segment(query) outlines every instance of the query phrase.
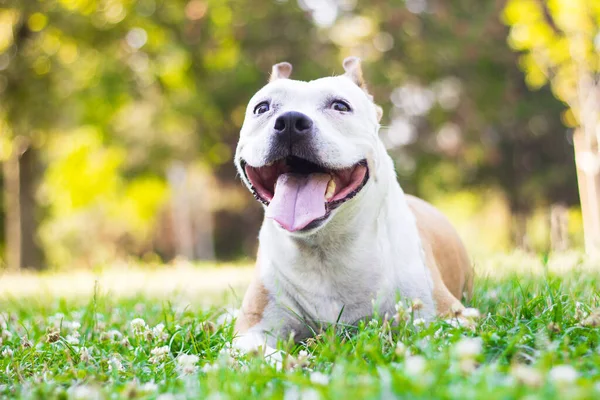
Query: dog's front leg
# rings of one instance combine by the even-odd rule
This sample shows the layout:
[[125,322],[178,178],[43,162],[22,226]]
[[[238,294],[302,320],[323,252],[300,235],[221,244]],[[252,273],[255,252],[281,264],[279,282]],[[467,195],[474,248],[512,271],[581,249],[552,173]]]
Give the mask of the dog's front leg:
[[257,352],[261,352],[267,357],[280,362],[282,359],[281,353],[276,350],[277,337],[275,336],[274,327],[265,314],[270,301],[268,293],[257,274],[252,281],[244,297],[241,310],[238,316],[235,327],[236,336],[233,341],[233,346],[246,353]]
[[233,341],[233,347],[247,353],[257,352],[279,365],[283,359],[283,353],[276,349],[278,340],[292,340],[297,341],[311,336],[313,331],[300,315],[299,310],[294,310],[285,300],[285,295],[279,294],[276,301],[274,296],[270,294],[262,283],[259,273],[252,281],[244,297],[241,310],[237,318],[235,328],[236,336]]

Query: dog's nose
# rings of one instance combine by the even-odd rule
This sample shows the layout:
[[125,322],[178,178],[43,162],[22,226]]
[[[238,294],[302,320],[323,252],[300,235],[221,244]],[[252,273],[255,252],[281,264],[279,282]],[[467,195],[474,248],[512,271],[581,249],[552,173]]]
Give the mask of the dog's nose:
[[294,111],[290,111],[284,113],[276,119],[274,129],[277,134],[284,135],[290,135],[293,142],[296,136],[304,136],[312,130],[313,122],[308,116],[302,113]]

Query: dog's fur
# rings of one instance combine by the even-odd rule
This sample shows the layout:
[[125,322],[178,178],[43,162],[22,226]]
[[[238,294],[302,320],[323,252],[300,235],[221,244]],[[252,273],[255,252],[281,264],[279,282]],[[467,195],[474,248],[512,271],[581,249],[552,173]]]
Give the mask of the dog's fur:
[[[470,296],[472,288],[472,273],[468,257],[459,237],[447,219],[432,206],[422,200],[404,194],[396,179],[393,163],[378,136],[381,111],[366,90],[358,58],[349,58],[344,63],[346,74],[307,82],[290,80],[291,65],[285,63],[274,65],[270,82],[250,100],[236,153],[235,162],[245,183],[251,186],[244,173],[242,160],[250,166],[261,167],[268,162],[275,117],[286,111],[300,111],[313,120],[316,131],[313,140],[315,156],[327,168],[346,168],[364,159],[368,160],[369,180],[357,195],[334,210],[324,224],[306,232],[288,232],[271,219],[265,218],[260,233],[255,277],[246,293],[236,327],[239,336],[235,341],[240,348],[251,349],[266,344],[273,347],[278,339],[288,339],[291,334],[296,341],[307,338],[327,324],[337,323],[353,324],[376,313],[392,315],[398,299],[421,300],[420,317],[431,321],[436,315],[448,316],[457,314],[463,307],[459,299]],[[352,105],[352,112],[342,115],[322,105],[331,98],[342,98]],[[263,115],[253,115],[254,106],[266,99],[272,104],[271,110]]]

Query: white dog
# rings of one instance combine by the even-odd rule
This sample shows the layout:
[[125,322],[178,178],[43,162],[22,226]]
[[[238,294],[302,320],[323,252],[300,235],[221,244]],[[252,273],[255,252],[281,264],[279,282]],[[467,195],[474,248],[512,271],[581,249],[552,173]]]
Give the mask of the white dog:
[[429,321],[437,315],[457,314],[463,308],[459,298],[472,292],[472,273],[466,252],[456,232],[444,216],[426,202],[404,194],[396,179],[393,163],[378,135],[381,110],[367,93],[358,57],[344,60],[345,74],[306,82],[288,79],[292,69],[289,63],[274,65],[270,81],[249,102],[236,153],[235,162],[243,181],[265,208],[265,218],[260,233],[255,277],[246,294],[236,326],[236,345],[247,350],[263,346],[274,347],[278,339],[304,340],[330,323],[353,324],[376,313],[393,315],[398,298],[421,300],[420,317]]

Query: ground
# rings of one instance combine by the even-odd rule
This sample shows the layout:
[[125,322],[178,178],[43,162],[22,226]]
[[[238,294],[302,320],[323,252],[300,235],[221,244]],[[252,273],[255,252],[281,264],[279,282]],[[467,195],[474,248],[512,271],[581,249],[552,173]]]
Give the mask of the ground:
[[0,331],[0,396],[11,398],[64,398],[85,399],[108,398],[209,398],[213,399],[254,398],[314,399],[405,398],[507,399],[511,398],[546,399],[587,399],[600,397],[600,266],[574,254],[547,258],[517,254],[486,259],[478,264],[474,296],[469,303],[471,317],[460,325],[454,320],[440,320],[426,326],[414,318],[408,305],[399,307],[397,315],[390,316],[399,323],[394,325],[379,317],[357,327],[334,327],[300,346],[280,345],[291,354],[281,365],[257,355],[240,355],[229,347],[233,334],[230,314],[223,305],[238,305],[243,285],[251,275],[250,267],[226,266],[221,269],[181,264],[160,269],[120,266],[101,271],[35,276],[4,275],[0,279]]

